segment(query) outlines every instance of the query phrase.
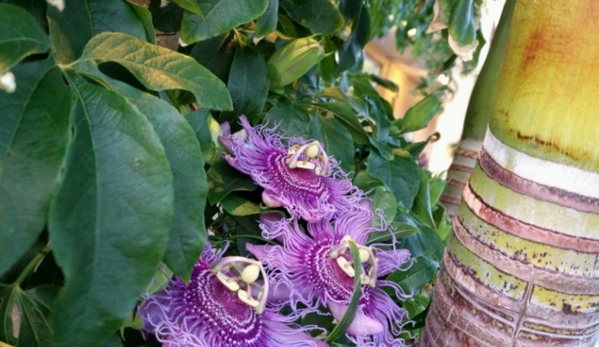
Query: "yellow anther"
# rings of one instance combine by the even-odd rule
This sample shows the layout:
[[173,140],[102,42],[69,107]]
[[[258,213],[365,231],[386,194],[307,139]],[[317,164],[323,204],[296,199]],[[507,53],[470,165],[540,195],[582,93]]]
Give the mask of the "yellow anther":
[[366,248],[359,248],[359,254],[360,262],[362,263],[367,262],[370,257],[370,250]]
[[297,161],[294,165],[298,168],[304,169],[313,170],[316,168],[316,165],[310,162],[304,161]]
[[249,288],[247,292],[246,290],[241,289],[237,291],[238,297],[241,301],[254,308],[259,306],[260,302],[254,299],[249,292]]
[[341,256],[336,259],[337,263],[344,272],[349,276],[353,278],[355,275],[355,270],[350,262],[342,256]]
[[239,284],[236,281],[236,280],[230,277],[229,277],[220,271],[216,273],[216,276],[223,285],[224,285],[230,290],[234,292],[238,291],[240,288]]
[[306,148],[304,153],[305,153],[306,156],[310,158],[316,158],[319,152],[319,147],[317,143],[315,142],[314,142]]
[[251,265],[246,266],[241,273],[241,280],[246,283],[249,284],[254,283],[258,278],[260,274],[260,268],[258,265],[254,264],[249,264]]

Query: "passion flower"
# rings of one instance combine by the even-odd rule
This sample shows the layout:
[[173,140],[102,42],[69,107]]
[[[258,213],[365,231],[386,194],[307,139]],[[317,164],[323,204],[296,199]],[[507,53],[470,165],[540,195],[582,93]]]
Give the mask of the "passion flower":
[[273,301],[290,302],[295,312],[299,315],[317,311],[320,306],[327,306],[335,319],[340,320],[346,311],[353,292],[355,271],[349,249],[349,242],[355,243],[359,250],[360,263],[362,264],[361,275],[362,292],[355,318],[347,330],[348,337],[359,346],[404,346],[404,341],[398,337],[407,314],[381,287],[390,287],[397,297],[403,300],[409,297],[396,283],[380,278],[400,268],[408,262],[410,255],[408,250],[400,249],[382,249],[376,246],[366,246],[368,233],[379,230],[371,227],[372,213],[364,209],[357,209],[336,219],[333,223],[326,221],[307,224],[307,234],[301,230],[297,222],[277,218],[273,215],[263,215],[261,221],[262,232],[263,237],[280,241],[283,245],[246,245],[247,249],[265,264],[272,273],[270,283],[274,291],[270,297]]
[[165,288],[154,294],[147,296],[139,311],[145,332],[153,333],[165,347],[299,347],[327,347],[326,343],[313,338],[306,333],[307,327],[296,329],[290,327],[291,319],[265,307],[266,299],[268,295],[268,282],[261,264],[256,261],[241,257],[228,257],[222,258],[207,247],[194,267],[190,283],[186,284],[174,276]]
[[255,183],[264,188],[261,199],[269,207],[285,207],[294,217],[298,217],[310,222],[316,222],[322,219],[331,218],[350,209],[358,203],[363,193],[354,186],[338,166],[336,161],[327,155],[322,145],[317,141],[294,138],[285,138],[275,133],[273,129],[262,126],[252,127],[243,115],[241,121],[243,130],[236,134],[221,136],[220,141],[231,154],[224,156],[229,164],[242,172],[251,176]]

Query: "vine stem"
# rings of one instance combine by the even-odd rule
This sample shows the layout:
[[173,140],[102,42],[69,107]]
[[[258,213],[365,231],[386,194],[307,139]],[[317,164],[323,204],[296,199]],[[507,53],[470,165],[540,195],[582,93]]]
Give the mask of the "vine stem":
[[13,284],[19,286],[35,268],[40,261],[51,251],[51,248],[49,244],[48,244],[41,250],[36,255],[28,264],[18,277]]

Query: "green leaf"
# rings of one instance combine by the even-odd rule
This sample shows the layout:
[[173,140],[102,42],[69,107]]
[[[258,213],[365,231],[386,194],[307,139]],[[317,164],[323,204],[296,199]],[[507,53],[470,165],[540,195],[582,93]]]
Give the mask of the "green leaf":
[[461,46],[468,45],[476,40],[476,29],[474,15],[474,7],[473,0],[458,0],[458,2],[451,14],[448,25],[449,33]]
[[423,255],[436,261],[441,263],[445,246],[445,245],[436,232],[430,228],[423,225],[417,224],[417,226],[420,232],[403,239],[399,240],[398,245],[399,248],[407,248],[413,257],[421,256]]
[[226,161],[221,160],[211,166],[207,173],[208,178],[209,190],[208,201],[213,205],[219,202],[232,192],[235,191],[251,191],[256,189],[256,186],[251,178],[230,166]]
[[80,73],[95,73],[97,69],[96,65],[108,62],[115,62],[123,66],[137,78],[146,88],[158,91],[174,89],[180,89],[189,91],[194,94],[198,103],[206,108],[221,110],[232,110],[231,100],[224,83],[191,58],[165,48],[143,42],[129,35],[118,33],[103,33],[93,38],[86,47],[81,58],[71,65]]
[[355,149],[353,141],[350,134],[340,122],[334,118],[321,117],[317,115],[313,116],[309,124],[309,133],[311,137],[324,143],[327,155],[333,156],[341,168],[346,173],[352,173],[355,165]]
[[200,144],[201,149],[204,162],[210,162],[216,151],[218,144],[217,136],[221,135],[220,125],[212,117],[207,109],[200,110],[196,110],[185,116],[185,117],[192,128]]
[[431,282],[436,275],[439,267],[439,262],[425,256],[418,256],[410,268],[404,271],[402,270],[391,273],[387,278],[387,280],[392,281],[401,286],[403,290],[409,293],[424,287],[426,284]]
[[280,6],[288,13],[291,18],[303,26],[307,28],[314,34],[332,34],[339,30],[343,27],[344,23],[343,17],[337,8],[328,0],[280,0]]
[[35,54],[44,53],[48,51],[50,47],[50,43],[43,29],[32,15],[23,9],[17,6],[5,4],[0,4],[0,76],[7,72],[15,65],[28,55]]
[[435,95],[431,94],[409,109],[401,120],[401,126],[402,132],[410,132],[422,129],[426,127],[432,118],[436,115],[440,108],[441,104],[441,100]]
[[49,23],[50,39],[60,63],[69,63],[77,59],[82,53],[87,42],[95,36],[104,32],[119,32],[131,35],[141,40],[148,40],[147,30],[142,19],[134,9],[122,0],[67,0],[67,4],[62,12],[53,6],[48,6],[47,12]]
[[289,100],[285,99],[285,100],[271,108],[265,116],[265,122],[271,127],[277,126],[276,132],[282,135],[306,137],[308,136],[308,125],[310,122],[310,117],[305,107]]
[[[375,213],[378,209],[383,213],[383,217],[387,225],[391,224],[393,221],[397,212],[398,205],[395,196],[390,192],[383,187],[379,186],[375,189],[373,197],[371,197],[372,201],[372,209]],[[382,225],[380,219],[376,216],[373,220],[373,227],[381,229]]]
[[412,212],[418,219],[421,222],[429,227],[434,228],[435,224],[433,219],[429,185],[429,176],[424,170],[420,170],[420,174],[419,187],[417,195],[412,208]]
[[222,206],[226,211],[232,215],[237,216],[242,216],[253,215],[268,212],[268,209],[263,209],[259,205],[236,194],[230,194],[221,201]]
[[[49,317],[51,310],[51,306],[58,292],[59,288],[52,285],[43,285],[30,290],[24,291],[17,285],[5,286],[0,284],[0,338],[12,344],[16,343],[16,347],[26,346],[37,347],[42,347],[49,346],[52,338],[52,332],[49,323]],[[18,330],[18,340],[13,336]]]
[[353,184],[357,186],[360,189],[364,191],[369,191],[383,185],[383,182],[371,176],[364,171],[360,171],[355,177],[353,181]]
[[48,227],[55,258],[64,273],[66,285],[54,304],[53,317],[55,332],[54,341],[56,346],[93,346],[103,341],[129,318],[141,293],[148,284],[156,265],[164,255],[173,220],[173,179],[166,155],[159,138],[144,115],[117,93],[91,84],[72,72],[69,79],[78,97],[73,114],[74,138],[69,147],[65,167],[65,178],[51,207]]
[[268,5],[268,0],[199,0],[199,5],[204,14],[203,19],[187,10],[184,14],[181,29],[181,38],[184,42],[189,44],[204,40],[224,33],[238,26],[251,21],[257,18],[264,13]]
[[50,201],[60,181],[60,168],[65,155],[69,138],[69,118],[73,102],[72,94],[62,80],[60,71],[51,60],[19,64],[13,70],[19,85],[15,92],[10,94],[0,92],[0,98],[2,125],[0,129],[0,240],[0,275],[8,270],[35,241],[45,225]]
[[236,119],[241,115],[246,115],[250,122],[255,124],[261,118],[269,87],[268,71],[266,63],[256,49],[248,44],[238,44],[236,48],[235,53],[228,80],[227,87],[229,92],[232,97],[233,107],[233,111],[221,114],[220,121],[230,121]]
[[154,44],[156,44],[156,31],[153,24],[152,20],[152,16],[149,10],[144,7],[139,5],[132,2],[126,1],[126,4],[134,11],[143,27],[145,31],[146,37],[147,42]]
[[189,55],[206,68],[216,76],[223,81],[227,81],[235,51],[235,45],[234,34],[228,33],[205,40],[194,44],[192,49]]
[[363,49],[364,47],[370,39],[370,19],[368,11],[364,5],[358,18],[352,25],[352,31],[350,36],[343,44],[338,51],[339,63],[339,71],[345,71],[362,62],[364,53]]
[[331,101],[333,102],[315,103],[314,106],[330,111],[346,128],[350,133],[352,135],[353,141],[359,144],[368,144],[369,142],[368,135],[358,120],[356,112],[346,103],[338,101]]
[[407,209],[411,209],[419,187],[419,168],[412,158],[396,156],[393,160],[389,161],[380,156],[376,152],[371,152],[367,164],[367,173],[372,176],[381,180],[385,185],[395,196],[399,204]]
[[347,311],[345,313],[342,318],[328,335],[325,340],[327,342],[333,342],[343,335],[347,329],[354,320],[359,302],[362,294],[361,281],[361,277],[362,265],[360,261],[359,250],[354,241],[350,241],[348,244],[353,262],[353,267],[355,270],[353,292],[352,296],[348,305]]
[[171,0],[175,3],[184,9],[188,11],[193,13],[203,19],[204,15],[204,14],[202,10],[199,5],[197,0]]
[[275,30],[277,25],[278,19],[279,0],[269,0],[268,5],[264,13],[257,19],[256,24],[255,35],[258,37],[263,37],[269,34]]
[[410,236],[419,232],[419,230],[416,226],[406,223],[394,221],[390,226],[387,231],[379,232],[374,232],[370,234],[369,233],[368,244],[373,244],[377,243],[386,242],[393,239],[394,236],[397,239],[401,239]]
[[182,115],[166,102],[123,84],[112,84],[120,94],[124,96],[144,114],[151,123],[165,150],[171,169],[173,177],[174,199],[174,217],[167,248],[164,258],[165,263],[173,272],[184,280],[189,280],[194,266],[201,253],[206,240],[206,230],[204,222],[204,212],[208,190],[207,181],[201,149],[198,141],[192,128]]

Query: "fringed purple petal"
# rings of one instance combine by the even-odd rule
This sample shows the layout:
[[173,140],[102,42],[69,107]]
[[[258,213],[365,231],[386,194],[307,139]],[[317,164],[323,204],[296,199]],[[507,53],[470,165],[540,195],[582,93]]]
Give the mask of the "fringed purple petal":
[[378,265],[378,276],[383,277],[395,271],[400,270],[406,270],[410,266],[405,267],[403,265],[407,263],[410,259],[410,251],[406,249],[394,249],[392,250],[378,250],[377,255],[379,260]]
[[[379,334],[383,332],[385,328],[381,322],[377,320],[371,318],[364,314],[361,310],[357,310],[354,319],[350,325],[347,329],[347,332],[352,335],[368,335]],[[337,321],[341,320],[343,316],[346,312],[349,306],[341,304],[332,301],[328,301],[327,305],[330,310],[332,315]]]

